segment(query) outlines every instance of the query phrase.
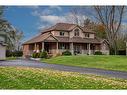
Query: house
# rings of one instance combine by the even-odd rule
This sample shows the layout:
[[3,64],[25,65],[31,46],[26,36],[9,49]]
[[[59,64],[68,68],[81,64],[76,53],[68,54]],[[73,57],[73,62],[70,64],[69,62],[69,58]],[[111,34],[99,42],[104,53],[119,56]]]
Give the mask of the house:
[[101,51],[104,54],[109,54],[109,50],[106,41],[104,39],[100,39],[97,37],[95,32],[89,29],[86,28],[88,27],[81,27],[75,24],[63,23],[57,23],[57,24],[49,28],[45,29],[37,36],[29,40],[24,43],[23,44],[23,55],[25,56],[29,56],[34,52],[39,52],[44,50],[48,52],[50,54],[55,55],[60,54],[65,51],[68,50],[73,54],[75,53],[82,54],[93,54],[97,51]]
[[1,31],[0,38],[0,60],[2,60],[6,58],[6,50],[5,37],[3,33]]

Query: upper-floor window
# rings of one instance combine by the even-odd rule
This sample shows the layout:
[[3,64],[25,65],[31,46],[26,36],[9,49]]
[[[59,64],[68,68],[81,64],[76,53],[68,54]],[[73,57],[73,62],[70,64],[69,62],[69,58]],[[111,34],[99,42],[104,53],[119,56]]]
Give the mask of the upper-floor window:
[[64,32],[62,30],[60,33],[60,36],[64,36]]
[[89,33],[85,33],[85,38],[89,38],[90,36],[90,34]]
[[74,36],[79,36],[79,29],[75,29],[74,32]]

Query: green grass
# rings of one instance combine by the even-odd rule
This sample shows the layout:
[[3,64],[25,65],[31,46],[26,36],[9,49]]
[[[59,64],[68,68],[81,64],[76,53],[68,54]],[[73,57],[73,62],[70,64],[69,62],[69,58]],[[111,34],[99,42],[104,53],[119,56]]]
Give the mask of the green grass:
[[77,73],[59,71],[46,69],[33,68],[17,67],[0,67],[0,89],[127,89],[127,80],[111,78],[104,77],[100,76],[90,75],[85,75]]
[[7,57],[6,60],[16,60],[16,57]]
[[62,56],[56,57],[49,59],[42,59],[41,61],[43,62],[55,64],[60,64],[74,66],[87,67],[94,68],[98,68],[110,70],[114,70],[127,71],[127,56],[113,56],[99,55],[101,56],[97,55],[99,56]]

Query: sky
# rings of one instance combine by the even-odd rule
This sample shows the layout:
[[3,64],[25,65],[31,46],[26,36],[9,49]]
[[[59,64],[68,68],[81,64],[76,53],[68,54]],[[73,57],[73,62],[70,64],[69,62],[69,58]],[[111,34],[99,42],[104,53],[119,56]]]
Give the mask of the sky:
[[56,24],[58,22],[67,22],[66,18],[65,17],[71,10],[72,7],[66,7],[62,6],[64,7],[54,6],[10,6],[6,8],[4,14],[4,18],[7,20],[14,26],[18,29],[22,31],[23,31],[24,35],[23,41],[25,41],[36,35],[41,31],[44,29],[42,28],[50,27],[52,25]]
[[[5,8],[4,14],[4,18],[7,20],[14,26],[18,29],[22,31],[23,31],[24,36],[23,38],[23,42],[27,40],[28,40],[36,35],[40,34],[38,33],[40,32],[45,28],[49,27],[56,24],[56,23],[61,22],[74,23],[70,21],[72,20],[71,19],[70,12],[75,8],[79,8],[80,10],[80,6],[7,6],[9,7]],[[92,11],[89,7],[85,7],[84,12],[83,10],[84,14],[83,12],[84,15],[82,16],[84,19],[88,17],[88,13],[89,15]],[[127,21],[125,18],[123,22],[126,23]],[[70,17],[68,20],[69,15]]]

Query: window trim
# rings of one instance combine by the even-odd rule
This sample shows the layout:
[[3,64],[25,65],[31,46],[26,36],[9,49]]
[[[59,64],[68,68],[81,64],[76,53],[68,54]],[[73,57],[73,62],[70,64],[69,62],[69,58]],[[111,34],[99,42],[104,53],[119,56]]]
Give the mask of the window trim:
[[62,36],[66,35],[65,34],[65,32],[61,31],[60,31],[59,35]]
[[[74,36],[78,37],[80,35],[79,30],[78,28],[74,30]],[[77,30],[77,31],[76,32],[76,30]]]
[[85,38],[90,38],[90,34],[88,33],[86,33],[84,34]]

